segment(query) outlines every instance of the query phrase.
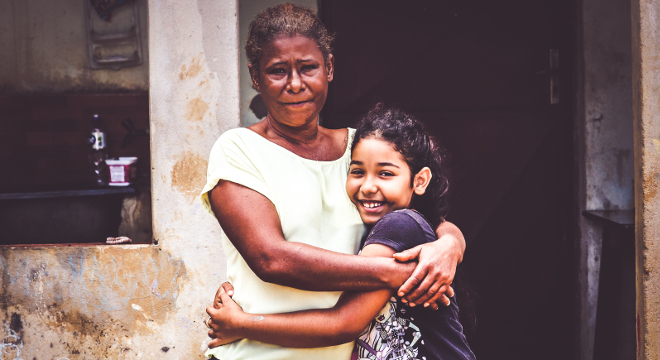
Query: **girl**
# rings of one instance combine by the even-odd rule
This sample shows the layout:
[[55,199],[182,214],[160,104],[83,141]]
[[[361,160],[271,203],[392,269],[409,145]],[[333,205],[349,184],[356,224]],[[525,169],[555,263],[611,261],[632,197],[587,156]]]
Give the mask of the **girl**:
[[[207,311],[223,320],[222,329],[214,332],[216,339],[209,346],[226,344],[244,338],[290,347],[310,348],[343,344],[358,337],[356,349],[359,359],[475,359],[467,343],[458,319],[458,308],[454,296],[450,305],[433,312],[426,303],[421,307],[404,307],[392,289],[384,289],[368,292],[344,292],[334,307],[327,309],[308,310],[282,314],[247,314],[225,294],[221,295],[223,304],[217,309],[210,307]],[[443,221],[446,208],[445,194],[448,186],[437,147],[425,132],[420,122],[400,110],[384,108],[380,104],[360,121],[355,134],[346,191],[365,224],[371,228],[363,244],[361,256],[391,257],[395,253],[435,240],[434,228]]]

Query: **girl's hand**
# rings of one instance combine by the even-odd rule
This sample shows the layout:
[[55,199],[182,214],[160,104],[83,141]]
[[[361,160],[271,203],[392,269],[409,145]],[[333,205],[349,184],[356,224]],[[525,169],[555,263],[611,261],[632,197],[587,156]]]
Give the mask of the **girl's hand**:
[[228,282],[223,282],[217,291],[215,296],[214,301],[213,307],[217,309],[221,308],[222,302],[221,297],[220,295],[224,292],[226,292],[229,297],[233,297],[234,289],[232,284]]
[[247,314],[244,313],[239,305],[235,303],[227,293],[219,290],[219,294],[215,297],[220,302],[214,302],[214,306],[210,306],[205,310],[211,318],[208,325],[212,328],[207,334],[213,339],[208,345],[209,349],[234,342],[243,338],[238,332],[238,324]]
[[454,224],[450,224],[451,231],[443,232],[439,240],[431,243],[424,244],[394,255],[395,260],[403,262],[418,259],[418,265],[412,275],[398,290],[398,295],[412,306],[429,306],[434,309],[438,309],[438,303],[448,306],[450,302],[449,297],[453,296],[453,290],[450,286],[453,281],[457,265],[461,262],[465,243],[460,232],[456,233]]

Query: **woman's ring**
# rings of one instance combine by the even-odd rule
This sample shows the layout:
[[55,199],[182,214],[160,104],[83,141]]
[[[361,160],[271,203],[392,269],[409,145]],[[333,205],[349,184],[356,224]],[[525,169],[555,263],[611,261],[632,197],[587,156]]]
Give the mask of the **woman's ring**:
[[205,324],[207,328],[212,329],[210,325],[209,324],[210,319],[211,321],[211,317],[210,317],[204,321],[204,325]]

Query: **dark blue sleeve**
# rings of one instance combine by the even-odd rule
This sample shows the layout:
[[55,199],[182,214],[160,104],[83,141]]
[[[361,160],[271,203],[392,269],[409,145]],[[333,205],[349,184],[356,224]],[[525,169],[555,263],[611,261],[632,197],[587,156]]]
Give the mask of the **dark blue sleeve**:
[[398,252],[403,251],[424,243],[435,240],[435,235],[429,224],[419,214],[407,209],[388,213],[376,223],[368,236],[363,246],[376,243],[388,246]]

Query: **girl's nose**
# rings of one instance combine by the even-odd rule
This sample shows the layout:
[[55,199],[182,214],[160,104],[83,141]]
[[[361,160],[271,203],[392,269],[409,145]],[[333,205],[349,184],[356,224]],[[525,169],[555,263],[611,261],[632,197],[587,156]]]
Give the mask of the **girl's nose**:
[[365,180],[361,186],[360,189],[364,194],[372,194],[377,192],[377,187],[374,181],[369,177],[365,179]]

